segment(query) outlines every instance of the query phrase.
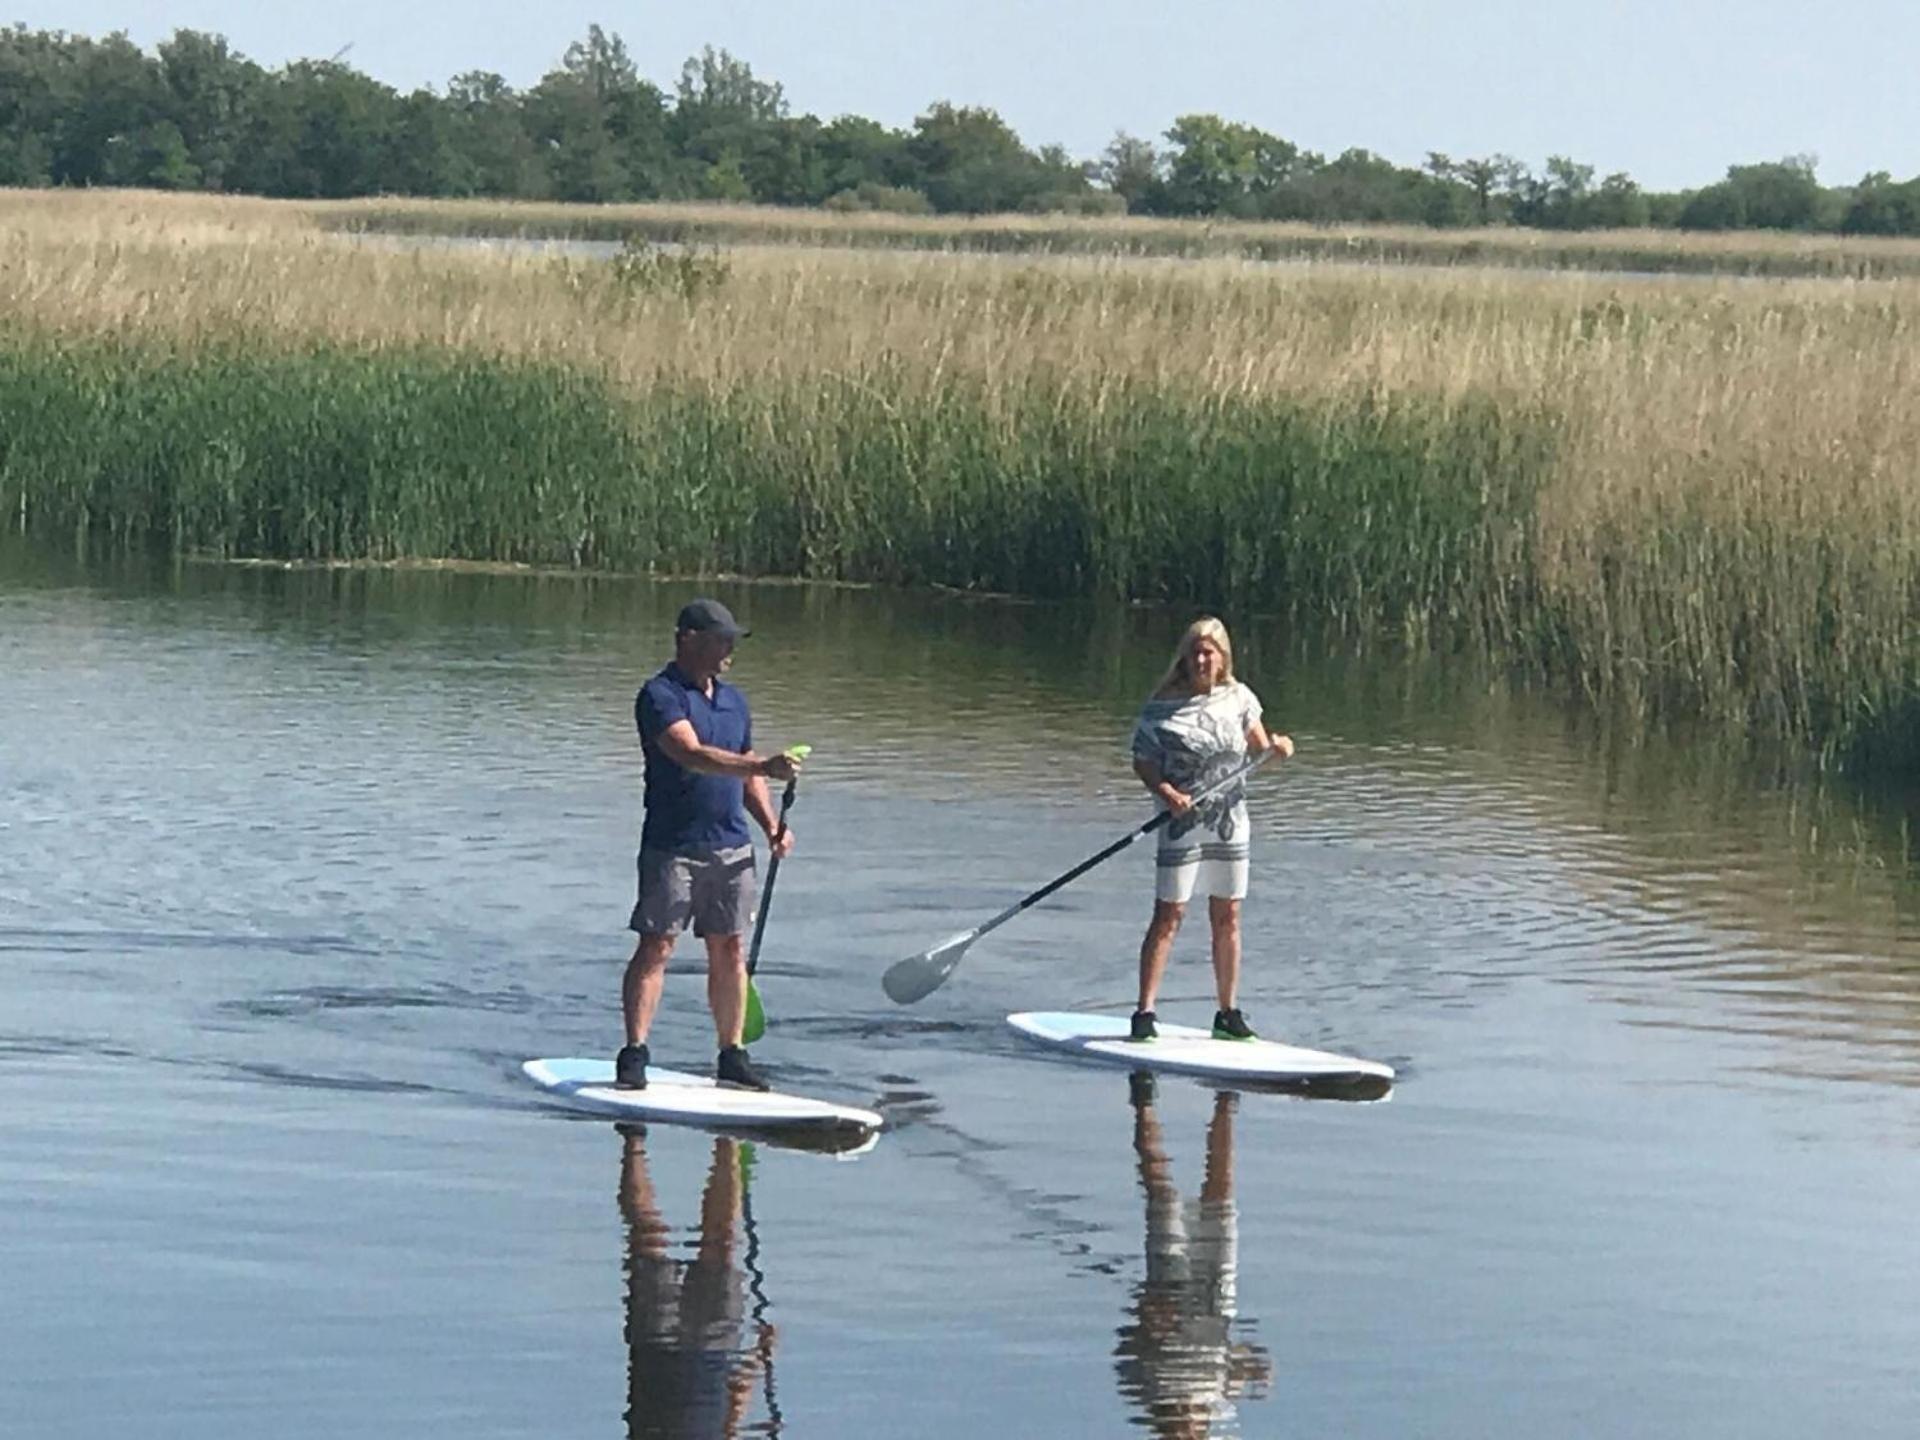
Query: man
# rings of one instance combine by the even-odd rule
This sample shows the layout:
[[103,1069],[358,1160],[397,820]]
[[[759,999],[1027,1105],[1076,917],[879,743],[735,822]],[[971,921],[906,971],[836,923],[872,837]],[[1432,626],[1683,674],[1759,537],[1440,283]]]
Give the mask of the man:
[[623,1088],[644,1088],[650,1055],[646,1043],[677,936],[690,921],[708,956],[708,997],[720,1048],[716,1072],[722,1085],[768,1090],[741,1044],[747,985],[743,941],[755,904],[754,857],[746,820],[749,813],[767,835],[774,854],[784,857],[794,845],[792,829],[781,830],[766,782],[792,779],[798,762],[787,755],[759,756],[751,748],[751,719],[744,695],[722,679],[737,640],[747,634],[724,605],[710,599],[694,599],[681,610],[676,627],[674,659],[639,690],[634,708],[645,762],[644,825],[638,861],[639,894],[628,924],[640,937],[622,982],[626,1043],[616,1059],[616,1083]]

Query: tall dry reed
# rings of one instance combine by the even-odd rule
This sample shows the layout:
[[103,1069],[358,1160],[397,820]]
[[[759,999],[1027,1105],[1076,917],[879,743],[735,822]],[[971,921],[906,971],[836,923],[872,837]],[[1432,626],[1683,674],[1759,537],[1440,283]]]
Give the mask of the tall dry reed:
[[1362,636],[1385,626],[1432,644],[1475,643],[1650,720],[1696,716],[1773,741],[1892,765],[1919,749],[1920,409],[1911,405],[1920,286],[1906,282],[1727,282],[1280,268],[1229,261],[992,258],[757,248],[726,252],[721,283],[697,294],[623,282],[609,266],[512,253],[369,245],[329,235],[292,211],[233,202],[94,201],[0,209],[6,436],[0,502],[28,523],[166,534],[182,545],[295,554],[459,554],[629,566],[696,565],[814,575],[1173,597],[1288,609]]

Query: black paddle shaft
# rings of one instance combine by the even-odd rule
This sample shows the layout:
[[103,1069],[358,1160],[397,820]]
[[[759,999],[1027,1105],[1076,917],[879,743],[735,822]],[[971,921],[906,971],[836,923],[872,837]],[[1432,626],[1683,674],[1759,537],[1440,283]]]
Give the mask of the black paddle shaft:
[[778,824],[773,839],[773,849],[765,889],[761,898],[750,948],[747,971],[750,977],[756,972],[761,943],[780,864],[778,844],[787,831],[787,812],[795,801],[797,790],[797,775],[787,781],[783,792]]
[[[1021,900],[974,931],[974,939],[992,930],[1031,907],[1135,842],[1170,822],[1173,812],[1163,810],[1111,844]],[[1263,751],[1229,775],[1195,793],[1193,799],[1197,802],[1220,792],[1243,779],[1262,763],[1271,752]]]

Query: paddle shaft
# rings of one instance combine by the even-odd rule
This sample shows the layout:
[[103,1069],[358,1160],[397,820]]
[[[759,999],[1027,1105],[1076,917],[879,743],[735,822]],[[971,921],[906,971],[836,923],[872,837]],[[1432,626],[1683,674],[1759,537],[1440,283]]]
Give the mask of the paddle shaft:
[[797,777],[788,780],[783,791],[778,823],[771,845],[772,852],[765,889],[762,895],[751,941],[747,972],[750,979],[756,972],[761,943],[780,864],[779,843],[787,832],[786,816],[796,796]]
[[[968,943],[986,934],[1054,893],[1090,870],[1171,821],[1174,812],[1163,810],[1132,831],[1014,904],[973,931],[968,938]],[[1194,793],[1191,798],[1195,804],[1223,791],[1244,778],[1265,761],[1274,752],[1265,750],[1228,775]]]

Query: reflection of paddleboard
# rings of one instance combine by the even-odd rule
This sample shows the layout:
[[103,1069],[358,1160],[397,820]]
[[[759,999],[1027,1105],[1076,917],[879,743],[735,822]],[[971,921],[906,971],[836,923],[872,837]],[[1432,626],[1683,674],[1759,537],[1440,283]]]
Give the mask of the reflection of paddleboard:
[[871,1111],[794,1095],[723,1087],[712,1078],[649,1066],[645,1089],[616,1089],[613,1062],[602,1059],[565,1058],[529,1060],[521,1068],[528,1078],[566,1106],[618,1119],[682,1124],[711,1129],[769,1132],[873,1132],[882,1127],[883,1117]]
[[1032,1040],[1072,1055],[1132,1069],[1163,1070],[1229,1081],[1274,1084],[1392,1081],[1395,1071],[1383,1063],[1261,1040],[1215,1040],[1208,1031],[1160,1022],[1157,1039],[1139,1043],[1128,1039],[1129,1020],[1121,1016],[1056,1012],[1027,1012],[1008,1016],[1009,1024]]

